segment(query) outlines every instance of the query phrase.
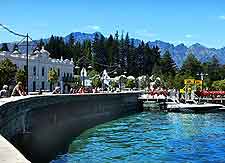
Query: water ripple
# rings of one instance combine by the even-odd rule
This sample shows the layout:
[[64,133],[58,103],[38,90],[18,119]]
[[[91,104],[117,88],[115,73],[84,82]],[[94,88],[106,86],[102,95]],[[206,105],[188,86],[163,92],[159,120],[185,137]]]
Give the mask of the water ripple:
[[79,162],[90,163],[95,162],[99,163],[116,162],[161,162],[181,162],[190,163],[217,162],[224,162],[225,154],[225,116],[223,113],[217,114],[189,114],[167,113],[143,113],[116,120],[96,127],[87,131],[75,139],[71,145],[69,151],[66,155],[59,156],[57,159],[52,161],[52,163],[70,163]]

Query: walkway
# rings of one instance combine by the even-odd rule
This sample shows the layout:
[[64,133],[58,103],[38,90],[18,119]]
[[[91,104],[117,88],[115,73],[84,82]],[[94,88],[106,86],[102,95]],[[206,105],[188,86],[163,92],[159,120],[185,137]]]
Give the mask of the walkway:
[[0,134],[0,163],[30,163],[18,150],[3,137]]

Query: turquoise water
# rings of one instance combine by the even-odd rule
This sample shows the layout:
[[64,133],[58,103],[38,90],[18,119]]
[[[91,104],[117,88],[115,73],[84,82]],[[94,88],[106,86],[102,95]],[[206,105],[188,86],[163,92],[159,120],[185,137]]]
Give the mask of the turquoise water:
[[57,160],[51,161],[54,163],[95,162],[104,163],[111,162],[115,163],[116,162],[169,162],[196,163],[205,162],[225,162],[225,113],[203,114],[190,114],[168,113],[152,113],[148,112],[134,115],[116,120],[96,127],[87,131],[75,139],[71,145],[68,153],[62,156],[58,156]]

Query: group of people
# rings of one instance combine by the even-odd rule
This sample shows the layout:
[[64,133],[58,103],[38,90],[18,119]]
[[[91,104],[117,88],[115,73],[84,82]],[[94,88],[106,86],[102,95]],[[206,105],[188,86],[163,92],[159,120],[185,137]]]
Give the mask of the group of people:
[[[25,96],[27,95],[23,88],[23,86],[22,82],[18,82],[16,86],[13,89],[11,94],[11,92],[8,86],[6,85],[3,86],[2,90],[0,90],[0,97],[2,98],[14,96]],[[84,93],[96,93],[100,92],[100,88],[85,88],[81,86],[80,88],[73,88],[73,87],[71,88],[69,93],[71,94]],[[61,94],[61,90],[59,86],[57,86],[52,92],[52,94]],[[40,90],[39,94],[42,94],[42,91]]]
[[13,96],[25,96],[27,95],[23,88],[22,82],[18,82],[17,84],[13,89],[11,94],[10,95],[9,87],[6,85],[5,84],[0,92],[0,97],[3,98]]
[[87,87],[85,88],[82,86],[78,88],[72,88],[74,87],[71,88],[69,93],[71,94],[84,93],[96,93],[100,92],[100,89],[95,87],[96,88]]

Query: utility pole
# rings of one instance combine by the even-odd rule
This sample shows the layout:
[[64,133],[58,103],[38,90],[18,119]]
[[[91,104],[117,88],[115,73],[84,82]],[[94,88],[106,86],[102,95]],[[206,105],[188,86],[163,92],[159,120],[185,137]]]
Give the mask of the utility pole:
[[29,77],[29,73],[28,64],[29,60],[28,51],[28,37],[29,39],[28,32],[26,38],[27,38],[26,43],[26,88],[27,86],[26,92],[28,96],[28,90],[29,92],[28,87],[29,81],[28,83]]

